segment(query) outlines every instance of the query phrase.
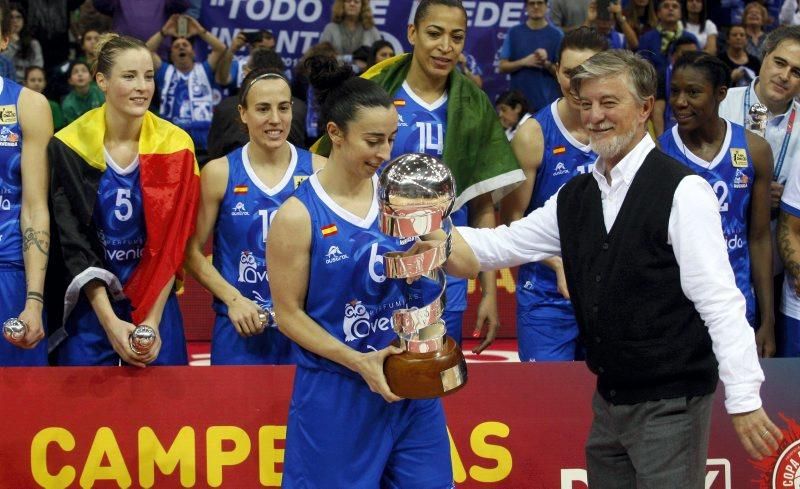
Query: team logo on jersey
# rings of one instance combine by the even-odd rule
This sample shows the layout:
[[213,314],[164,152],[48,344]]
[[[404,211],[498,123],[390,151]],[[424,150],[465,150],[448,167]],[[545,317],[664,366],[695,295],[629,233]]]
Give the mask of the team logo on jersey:
[[557,146],[553,148],[552,153],[555,155],[561,154],[565,152],[566,152],[566,147],[562,145],[561,146]]
[[740,168],[745,168],[748,166],[748,162],[746,150],[741,148],[731,148],[730,151],[731,162],[733,167]]
[[303,183],[304,181],[308,179],[308,176],[302,175],[304,176],[294,176],[293,180],[294,182],[294,187],[295,189],[299,187],[299,185]]
[[15,105],[2,105],[0,108],[0,124],[13,124],[17,123],[17,114]]
[[524,283],[523,288],[527,290],[531,290],[535,287],[533,287],[533,283],[529,280]]
[[563,162],[558,162],[556,166],[552,175],[557,176],[567,174],[569,173],[569,170],[568,170]]
[[267,280],[267,272],[258,272],[258,265],[255,256],[248,250],[246,250],[241,252],[239,264],[239,273],[238,282],[243,283],[248,283],[252,284],[261,282]]
[[748,187],[749,183],[749,176],[737,168],[735,177],[733,181],[733,187],[736,189],[743,189]]
[[404,120],[402,115],[399,115],[398,124],[399,127],[408,127],[408,125]]
[[332,264],[350,258],[347,254],[341,252],[338,246],[334,245],[330,245],[328,252],[325,255],[325,264]]
[[0,146],[10,147],[14,147],[18,146],[19,142],[19,135],[4,125],[0,131]]
[[237,202],[233,208],[231,212],[231,216],[249,216],[250,214],[246,209],[244,203],[242,202]]
[[345,342],[351,342],[368,336],[377,330],[386,331],[390,329],[390,321],[388,317],[382,317],[372,321],[369,313],[364,305],[359,301],[354,299],[345,305],[343,324],[343,332],[345,336]]
[[320,229],[321,233],[322,233],[323,237],[330,237],[335,235],[338,233],[338,229],[336,225],[334,224],[329,224],[331,225],[324,226]]

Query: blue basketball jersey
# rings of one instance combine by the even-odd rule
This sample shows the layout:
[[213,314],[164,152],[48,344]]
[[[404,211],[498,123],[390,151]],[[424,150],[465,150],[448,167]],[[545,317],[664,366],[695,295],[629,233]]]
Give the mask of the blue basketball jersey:
[[98,188],[98,194],[93,213],[93,220],[100,240],[104,247],[105,261],[108,270],[115,274],[123,285],[127,282],[140,260],[146,237],[146,230],[140,183],[139,157],[125,169],[120,168],[113,160],[108,152],[104,150],[107,168],[101,177]]
[[703,160],[686,148],[680,137],[677,125],[660,137],[659,141],[663,151],[687,166],[709,182],[718,198],[724,235],[728,248],[729,259],[734,273],[737,285],[745,297],[747,306],[747,317],[751,325],[755,325],[755,297],[751,282],[751,278],[748,235],[749,207],[755,172],[748,146],[744,127],[726,120],[727,127],[724,141],[719,152],[711,162]]
[[[407,306],[408,302],[403,288],[404,280],[385,279],[382,255],[391,251],[407,249],[413,241],[403,244],[403,240],[384,235],[379,229],[377,191],[377,176],[373,177],[375,196],[368,215],[362,219],[336,204],[323,188],[316,175],[312,175],[294,194],[306,207],[310,215],[312,231],[306,313],[334,337],[351,348],[363,352],[379,350],[389,345],[396,336],[391,327],[391,312]],[[351,375],[355,375],[344,367],[298,347],[296,357],[299,366],[333,371]]]
[[20,215],[22,196],[21,165],[22,133],[17,114],[17,103],[22,87],[18,84],[6,78],[0,78],[0,265],[23,269],[22,237],[20,227]]
[[[225,280],[232,285],[245,297],[252,300],[264,309],[272,307],[266,263],[266,243],[269,226],[278,208],[313,171],[311,153],[290,144],[291,160],[282,180],[273,188],[267,187],[256,175],[251,165],[247,152],[250,142],[234,150],[227,155],[228,165],[228,185],[220,206],[213,239],[213,264]],[[214,298],[214,309],[217,313],[227,315],[227,307],[220,299]]]
[[[559,190],[561,186],[577,175],[591,172],[598,156],[589,147],[579,142],[570,134],[559,117],[556,101],[538,112],[534,117],[541,126],[544,144],[542,160],[537,172],[533,192],[525,215],[543,206],[546,201]],[[538,263],[528,263],[519,267],[518,276],[517,299],[519,308],[524,309],[543,304],[571,307],[570,302],[558,292],[555,272],[544,264]]]
[[[407,153],[425,153],[441,159],[443,155],[444,144],[447,125],[447,93],[443,94],[441,98],[432,104],[428,104],[419,98],[411,89],[405,81],[394,95],[395,105],[399,115],[398,130],[391,154],[391,159]],[[467,307],[467,280],[447,275],[446,311],[464,311]],[[465,205],[451,214],[452,223],[457,226],[468,226],[468,206]]]

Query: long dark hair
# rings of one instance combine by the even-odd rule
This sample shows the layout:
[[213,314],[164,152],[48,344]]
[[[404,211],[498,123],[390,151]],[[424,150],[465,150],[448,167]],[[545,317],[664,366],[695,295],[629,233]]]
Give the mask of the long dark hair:
[[314,90],[319,111],[319,121],[320,127],[325,127],[328,122],[334,122],[341,130],[346,130],[347,124],[354,120],[359,109],[377,107],[389,108],[393,106],[393,100],[386,91],[375,82],[356,76],[349,65],[340,65],[335,58],[324,56],[312,56],[305,61],[306,67],[309,74],[309,80]]
[[[699,32],[704,32],[707,18],[708,18],[706,0],[702,0],[702,8],[699,14],[698,22],[699,24]],[[688,0],[682,0],[682,6],[683,18],[684,24],[688,23],[689,19],[688,6],[687,7]]]
[[31,46],[33,38],[28,25],[25,21],[26,12],[20,3],[14,3],[9,4],[8,14],[9,20],[9,31],[3,31],[5,35],[10,35],[10,23],[11,21],[10,16],[12,11],[18,11],[23,18],[24,25],[19,34],[19,49],[16,55],[21,59],[28,59],[31,54],[32,48]]

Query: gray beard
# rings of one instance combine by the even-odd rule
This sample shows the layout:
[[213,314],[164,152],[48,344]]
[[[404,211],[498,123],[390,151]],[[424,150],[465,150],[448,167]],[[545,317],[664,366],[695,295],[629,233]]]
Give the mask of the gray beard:
[[620,154],[630,145],[636,135],[633,131],[628,134],[619,135],[602,142],[594,140],[590,132],[590,147],[602,160],[619,159],[623,156],[625,156]]

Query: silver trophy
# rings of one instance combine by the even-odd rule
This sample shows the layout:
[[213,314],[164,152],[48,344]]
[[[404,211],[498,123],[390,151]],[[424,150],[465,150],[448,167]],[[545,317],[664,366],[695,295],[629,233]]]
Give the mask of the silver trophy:
[[447,279],[442,268],[449,254],[452,224],[449,217],[455,203],[455,182],[450,170],[439,160],[427,154],[404,154],[391,161],[381,173],[379,183],[380,227],[383,233],[396,238],[416,238],[440,230],[445,232],[446,238],[433,247],[416,255],[406,256],[399,251],[383,254],[384,272],[387,278],[404,280],[420,277],[434,282],[439,289],[434,299],[423,307],[398,309],[392,313],[392,328],[398,336],[396,344],[404,350],[403,354],[388,356],[384,364],[384,371],[390,388],[397,396],[413,399],[437,397],[453,393],[465,384],[467,379],[466,365],[462,352],[453,339],[446,336],[446,327],[441,319],[444,309],[444,291]]
[[136,354],[141,355],[148,353],[154,344],[156,339],[156,334],[157,334],[153,328],[147,325],[138,325],[129,336],[129,346],[132,352]]
[[3,325],[3,334],[7,341],[16,344],[24,337],[27,331],[27,324],[18,318],[14,317],[5,321]]
[[766,128],[768,120],[768,110],[766,106],[760,103],[756,103],[751,105],[748,111],[748,121],[747,128],[757,134],[763,137],[765,136]]

